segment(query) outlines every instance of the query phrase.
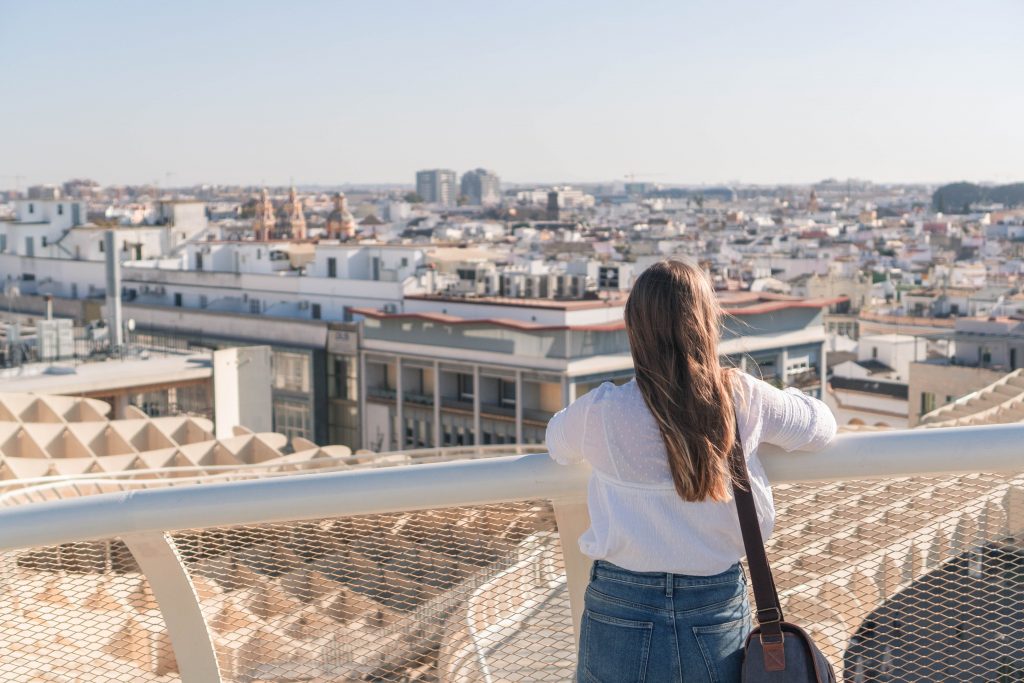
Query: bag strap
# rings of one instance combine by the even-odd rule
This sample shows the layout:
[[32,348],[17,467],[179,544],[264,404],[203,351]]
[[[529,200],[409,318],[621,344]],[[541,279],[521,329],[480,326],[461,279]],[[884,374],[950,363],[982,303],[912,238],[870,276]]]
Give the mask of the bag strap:
[[730,461],[734,484],[733,489],[756,607],[756,618],[761,630],[762,641],[774,640],[782,641],[781,623],[783,616],[774,580],[766,553],[754,502],[737,418],[735,425],[735,439],[733,448],[730,454]]

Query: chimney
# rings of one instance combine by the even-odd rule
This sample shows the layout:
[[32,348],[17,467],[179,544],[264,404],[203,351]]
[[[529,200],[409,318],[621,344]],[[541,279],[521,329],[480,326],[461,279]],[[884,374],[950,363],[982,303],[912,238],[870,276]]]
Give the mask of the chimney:
[[106,297],[108,332],[111,349],[119,349],[123,344],[123,332],[121,302],[121,283],[120,262],[115,243],[116,231],[109,230],[104,233],[104,248],[106,260]]

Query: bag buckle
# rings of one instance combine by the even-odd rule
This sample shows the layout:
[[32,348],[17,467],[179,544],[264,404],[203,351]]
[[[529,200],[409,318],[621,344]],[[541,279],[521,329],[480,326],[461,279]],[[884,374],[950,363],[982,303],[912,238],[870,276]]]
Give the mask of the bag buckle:
[[778,623],[782,621],[782,615],[780,610],[774,606],[770,608],[757,610],[756,617],[758,624],[774,623]]

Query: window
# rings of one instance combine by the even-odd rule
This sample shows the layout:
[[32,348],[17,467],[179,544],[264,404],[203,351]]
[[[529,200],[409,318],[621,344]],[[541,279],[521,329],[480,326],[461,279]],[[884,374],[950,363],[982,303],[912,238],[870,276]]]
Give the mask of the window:
[[181,293],[174,293],[174,307],[182,307],[183,303],[183,298]]
[[876,347],[872,347],[872,359],[877,359],[878,357],[878,348]]
[[987,365],[991,363],[991,351],[986,347],[982,347],[979,349],[980,357],[980,361],[982,365]]
[[460,373],[457,375],[458,389],[458,395],[461,400],[473,400],[474,396],[473,385],[473,376],[468,374]]
[[42,236],[41,239],[41,246],[45,247],[48,246],[48,239],[46,236]]
[[262,251],[261,249],[257,249],[256,255],[257,259],[258,260],[262,258]]
[[401,260],[401,267],[407,267],[408,265],[408,258],[406,257],[402,257]]
[[951,304],[950,307],[950,314],[953,316],[958,316],[960,313],[959,305],[957,304]]
[[333,278],[337,278],[337,262],[335,257],[329,257],[327,260],[327,269],[328,277]]
[[287,391],[310,392],[310,356],[301,352],[274,352],[273,361],[274,388]]
[[28,212],[31,214],[35,213],[34,212],[34,205],[33,203],[29,203],[28,208]]
[[63,204],[59,204],[58,203],[57,208],[58,215],[63,215],[64,211],[64,207]]
[[311,428],[311,413],[310,406],[303,402],[279,399],[274,402],[274,431],[283,434],[289,438],[299,437],[308,439],[312,437]]
[[102,238],[99,243],[99,250],[101,253],[105,252],[105,242]]
[[930,392],[922,392],[921,397],[921,403],[920,407],[921,411],[921,416],[934,410],[936,406],[936,398],[934,393]]
[[332,397],[347,400],[355,397],[355,387],[350,385],[354,385],[354,377],[350,377],[350,372],[354,365],[348,358],[335,357],[333,364],[333,370],[329,385],[332,390]]
[[199,298],[199,306],[204,309],[207,308],[208,304],[208,299],[207,295],[200,295]]
[[197,252],[195,256],[195,268],[198,272],[203,270],[203,254],[198,252]]
[[321,304],[317,303],[313,303],[311,306],[311,314],[312,318],[317,320],[321,319]]
[[501,405],[511,407],[516,405],[516,385],[514,381],[510,381],[499,379],[499,401]]
[[[1009,363],[1011,371],[1017,369],[1017,349],[1012,347],[1009,351]],[[2,251],[1,247],[0,251]]]
[[249,307],[250,313],[257,315],[261,313],[261,307],[259,299],[249,299]]

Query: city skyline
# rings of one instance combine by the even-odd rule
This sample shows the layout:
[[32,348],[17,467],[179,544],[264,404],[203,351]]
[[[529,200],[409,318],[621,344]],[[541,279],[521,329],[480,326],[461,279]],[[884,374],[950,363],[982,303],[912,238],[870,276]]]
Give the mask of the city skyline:
[[925,14],[907,5],[863,4],[854,9],[797,2],[767,9],[750,2],[631,5],[629,11],[611,2],[537,7],[537,11],[454,2],[439,8],[393,3],[362,5],[306,3],[299,6],[181,3],[140,14],[121,4],[42,6],[4,2],[0,38],[0,85],[9,97],[0,115],[0,186],[13,187],[86,176],[107,184],[185,186],[200,183],[270,185],[413,184],[416,170],[493,168],[506,184],[627,180],[688,184],[804,184],[830,177],[859,177],[883,183],[1012,182],[1021,180],[1017,164],[1024,147],[1024,131],[1016,121],[1024,96],[1012,83],[1024,51],[1012,32],[1024,17],[1024,7],[1006,0],[975,3],[969,13],[952,2],[933,3]]

